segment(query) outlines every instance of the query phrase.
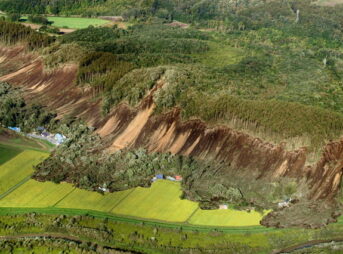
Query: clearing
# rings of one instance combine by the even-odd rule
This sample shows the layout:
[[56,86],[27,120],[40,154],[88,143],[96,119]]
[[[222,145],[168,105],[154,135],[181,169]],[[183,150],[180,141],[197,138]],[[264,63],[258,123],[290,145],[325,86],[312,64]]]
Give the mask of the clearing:
[[67,17],[48,17],[48,20],[52,22],[52,26],[58,27],[60,28],[64,28],[81,29],[86,28],[91,25],[96,26],[100,26],[110,22],[107,20],[100,19],[94,18],[87,18]]

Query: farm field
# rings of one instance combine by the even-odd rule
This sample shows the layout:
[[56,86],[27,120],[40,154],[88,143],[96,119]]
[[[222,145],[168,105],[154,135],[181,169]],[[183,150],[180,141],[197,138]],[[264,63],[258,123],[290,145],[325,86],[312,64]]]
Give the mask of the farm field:
[[101,19],[91,18],[86,18],[66,17],[48,17],[49,22],[50,21],[54,23],[51,25],[56,27],[63,28],[68,28],[79,29],[86,28],[91,25],[96,26],[104,25],[105,24],[109,22],[109,21]]
[[0,144],[0,165],[4,163],[17,155],[22,152],[22,150],[15,148],[13,148],[6,146]]
[[[40,209],[45,208],[90,210],[111,213],[114,215],[118,215],[169,222],[184,223],[195,225],[212,226],[257,226],[264,215],[254,212],[249,212],[230,210],[200,210],[197,203],[189,200],[181,200],[180,196],[182,193],[180,183],[164,180],[158,180],[149,188],[138,187],[133,189],[114,193],[108,193],[102,194],[76,188],[67,183],[56,184],[51,182],[39,182],[32,179],[28,180],[33,171],[32,166],[38,163],[48,156],[47,153],[31,150],[17,150],[11,146],[0,144],[0,153],[3,163],[0,167],[0,195],[0,207],[17,208],[35,208]],[[2,153],[6,156],[2,158]]]
[[93,210],[101,211],[105,212],[109,212],[124,198],[133,190],[129,190],[112,193],[106,193],[103,195],[99,193],[85,190],[76,188],[67,196],[56,205],[56,207],[61,208],[71,208]]
[[232,209],[224,210],[203,210],[199,209],[193,215],[188,222],[195,225],[214,226],[249,226],[260,225],[260,221],[267,212],[263,215],[256,211],[246,212],[248,211],[240,211]]
[[164,220],[174,222],[185,222],[198,207],[197,203],[186,200],[180,200],[181,193],[180,184],[175,182],[164,181],[159,180],[152,185],[151,188],[144,188],[138,187],[126,198],[112,210],[113,213],[151,219]]
[[57,184],[50,182],[46,182],[42,183],[31,179],[24,184],[20,186],[14,191],[0,200],[0,206],[5,207],[48,207],[53,206],[62,199],[74,189],[72,185],[64,183]]
[[33,173],[33,165],[37,164],[49,155],[46,153],[30,150],[25,150],[1,165],[0,168],[0,195],[6,191],[10,188],[22,181]]

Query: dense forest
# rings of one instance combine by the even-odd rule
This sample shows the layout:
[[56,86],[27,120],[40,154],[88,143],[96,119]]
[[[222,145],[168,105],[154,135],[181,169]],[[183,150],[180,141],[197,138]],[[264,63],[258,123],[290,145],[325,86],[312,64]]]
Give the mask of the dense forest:
[[0,124],[5,127],[12,126],[20,127],[23,131],[28,132],[34,130],[39,126],[44,126],[48,128],[52,128],[55,123],[56,114],[48,112],[42,105],[34,104],[28,105],[24,100],[19,89],[12,88],[9,84],[5,83],[0,83]]
[[[197,117],[214,124],[226,124],[245,131],[271,142],[276,143],[287,140],[291,148],[307,146],[313,151],[319,151],[327,140],[338,138],[343,128],[343,96],[342,83],[343,65],[342,44],[342,7],[333,8],[316,6],[309,1],[273,1],[262,4],[257,1],[250,5],[238,6],[236,11],[232,10],[225,20],[206,18],[207,24],[197,24],[207,28],[205,32],[192,28],[184,29],[170,26],[160,19],[137,23],[126,29],[115,27],[91,27],[79,30],[58,39],[57,43],[46,49],[45,63],[51,68],[72,60],[80,65],[77,82],[80,86],[88,86],[92,88],[95,96],[103,96],[103,111],[105,115],[120,102],[125,101],[134,107],[141,100],[158,79],[163,78],[168,85],[162,87],[154,96],[158,112],[167,111],[174,107],[181,107],[183,119]],[[208,103],[203,103],[204,97]]]
[[150,17],[156,17],[168,20],[179,19],[185,21],[196,21],[212,19],[219,19],[223,20],[229,15],[235,13],[244,7],[258,5],[259,1],[255,1],[237,0],[235,1],[227,0],[141,0],[136,1],[130,0],[96,0],[54,0],[0,0],[0,9],[6,12],[32,14],[59,14],[63,15],[72,14],[77,14],[85,16],[110,15],[122,15],[126,18],[137,19],[146,19]]

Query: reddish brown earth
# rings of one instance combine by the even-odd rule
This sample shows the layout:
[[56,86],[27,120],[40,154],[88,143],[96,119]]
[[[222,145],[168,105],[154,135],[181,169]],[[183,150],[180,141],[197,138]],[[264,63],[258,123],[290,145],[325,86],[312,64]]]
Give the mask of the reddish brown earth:
[[[90,125],[96,127],[99,133],[109,144],[108,151],[113,151],[127,147],[144,147],[151,151],[168,152],[194,156],[204,159],[214,159],[230,163],[232,167],[238,170],[257,173],[258,178],[276,178],[285,176],[289,177],[306,178],[311,187],[311,196],[312,200],[327,199],[331,200],[337,192],[341,182],[343,167],[343,140],[330,142],[324,147],[321,159],[313,165],[305,166],[307,155],[306,148],[293,151],[287,151],[282,144],[276,146],[225,126],[209,127],[204,122],[197,120],[182,122],[180,118],[180,110],[176,108],[168,113],[160,115],[153,114],[155,106],[152,97],[154,90],[150,92],[137,108],[133,109],[124,103],[120,104],[104,118],[101,113],[101,101],[93,99],[91,92],[75,86],[74,82],[78,66],[70,65],[46,73],[39,57],[25,53],[21,47],[0,49],[0,70],[12,67],[11,72],[2,76],[0,80],[9,82],[13,85],[23,87],[27,99],[45,104],[61,116],[70,115],[80,117]],[[164,81],[163,77],[155,87],[162,86]],[[13,66],[17,66],[17,70],[13,70]]]

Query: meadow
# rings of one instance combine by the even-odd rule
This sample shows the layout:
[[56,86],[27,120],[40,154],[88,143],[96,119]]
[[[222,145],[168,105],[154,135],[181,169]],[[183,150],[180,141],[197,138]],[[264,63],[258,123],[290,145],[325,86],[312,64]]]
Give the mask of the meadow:
[[105,24],[109,22],[109,21],[101,19],[91,18],[86,18],[68,17],[48,17],[48,20],[52,22],[52,26],[54,26],[60,28],[64,28],[81,29],[86,28],[91,25],[94,26],[100,26]]

